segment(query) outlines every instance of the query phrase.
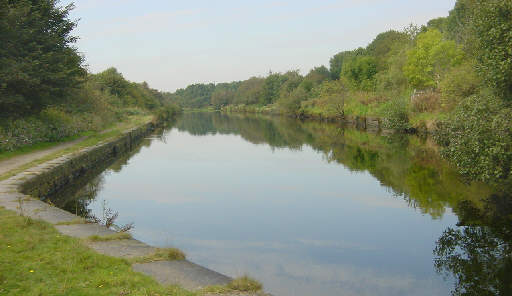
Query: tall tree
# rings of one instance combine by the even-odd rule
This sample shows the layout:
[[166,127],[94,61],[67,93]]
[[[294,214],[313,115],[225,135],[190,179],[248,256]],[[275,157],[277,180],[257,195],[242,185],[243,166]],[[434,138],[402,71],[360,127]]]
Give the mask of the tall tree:
[[74,8],[73,4],[63,7],[59,6],[59,0],[0,0],[0,112],[10,114],[31,111],[37,111],[46,105],[64,102],[68,91],[80,83],[86,72],[82,65],[84,59],[73,46],[77,39],[71,32],[77,23],[69,19],[69,13]]
[[421,89],[437,87],[443,73],[450,66],[458,65],[462,60],[464,54],[454,41],[444,40],[441,32],[436,29],[429,29],[429,30],[417,36],[416,46],[412,50],[408,51],[408,55],[407,62],[403,70],[411,85],[415,88]]
[[485,78],[489,86],[495,89],[500,96],[512,102],[512,1],[508,0],[477,0],[475,9],[473,9],[473,22],[472,29],[475,35],[476,45],[475,53],[479,63],[478,67],[480,72]]

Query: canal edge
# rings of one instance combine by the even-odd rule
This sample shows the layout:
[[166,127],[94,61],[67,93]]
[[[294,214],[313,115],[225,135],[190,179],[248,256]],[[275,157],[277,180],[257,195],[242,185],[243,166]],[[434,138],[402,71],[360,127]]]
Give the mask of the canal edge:
[[[50,223],[62,234],[77,238],[84,238],[92,236],[106,236],[116,234],[116,232],[102,225],[95,223],[64,225],[81,219],[81,217],[41,201],[40,197],[59,190],[63,188],[86,173],[90,168],[101,162],[113,159],[122,154],[129,151],[156,128],[157,124],[150,122],[137,127],[124,131],[120,136],[102,143],[87,147],[75,152],[61,156],[30,168],[7,179],[0,181],[0,206],[23,215]],[[150,276],[163,285],[177,284],[188,290],[197,290],[209,286],[229,284],[233,279],[222,274],[186,260],[174,260],[132,264],[133,270]],[[128,259],[153,254],[157,248],[133,239],[127,239],[86,243],[90,248],[101,254],[109,256]]]

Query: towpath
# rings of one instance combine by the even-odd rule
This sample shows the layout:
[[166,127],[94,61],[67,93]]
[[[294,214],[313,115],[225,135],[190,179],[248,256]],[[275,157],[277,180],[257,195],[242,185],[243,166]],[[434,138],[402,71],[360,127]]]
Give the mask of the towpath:
[[27,153],[10,158],[0,161],[0,176],[13,170],[23,166],[27,164],[63,150],[73,146],[85,140],[88,137],[82,137],[72,141],[66,142],[44,149]]

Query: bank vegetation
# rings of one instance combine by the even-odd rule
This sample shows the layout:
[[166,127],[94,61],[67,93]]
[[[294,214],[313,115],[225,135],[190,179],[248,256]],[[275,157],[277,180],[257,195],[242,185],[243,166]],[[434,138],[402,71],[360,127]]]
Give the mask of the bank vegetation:
[[78,38],[71,34],[77,23],[68,18],[73,5],[62,7],[58,5],[58,1],[49,0],[39,1],[16,1],[0,0],[0,154],[44,143],[61,141],[75,138],[88,132],[104,130],[119,122],[132,118],[153,115],[160,119],[164,119],[179,112],[179,108],[165,99],[164,94],[152,88],[146,83],[137,83],[128,81],[114,68],[110,68],[100,73],[92,74],[86,70],[84,57],[79,53],[74,45]]
[[297,70],[280,73],[270,72],[266,77],[252,77],[243,81],[213,84],[193,84],[170,95],[172,101],[186,108],[213,108],[230,112],[272,113],[289,115],[299,118],[316,118],[342,121],[347,118],[364,117],[379,117],[386,128],[402,131],[415,131],[432,133],[443,148],[444,156],[452,161],[464,175],[483,181],[497,183],[511,183],[512,143],[511,103],[512,96],[512,2],[508,0],[458,0],[448,16],[433,19],[423,26],[410,25],[402,30],[392,30],[381,33],[368,46],[346,51],[341,51],[330,58],[329,67],[319,66],[312,69],[304,76]]

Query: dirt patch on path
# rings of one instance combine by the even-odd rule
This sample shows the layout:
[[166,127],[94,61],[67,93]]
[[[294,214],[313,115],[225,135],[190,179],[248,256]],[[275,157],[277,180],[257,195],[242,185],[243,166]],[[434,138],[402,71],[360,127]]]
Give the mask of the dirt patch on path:
[[85,140],[88,137],[82,137],[72,141],[59,144],[50,148],[32,152],[7,159],[0,161],[0,176],[8,172],[31,162],[39,159],[51,154],[55,153],[73,146]]

